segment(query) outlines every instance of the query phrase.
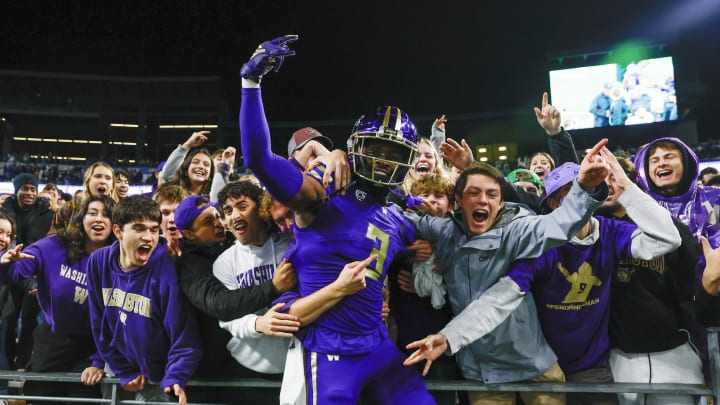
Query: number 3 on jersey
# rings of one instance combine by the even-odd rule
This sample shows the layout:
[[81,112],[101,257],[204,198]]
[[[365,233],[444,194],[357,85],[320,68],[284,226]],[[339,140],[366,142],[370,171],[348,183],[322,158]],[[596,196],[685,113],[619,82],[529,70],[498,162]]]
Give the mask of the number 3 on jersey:
[[376,254],[377,258],[375,267],[368,266],[366,272],[366,276],[376,280],[380,280],[382,276],[384,262],[386,258],[389,245],[389,235],[382,230],[371,223],[368,226],[366,237],[372,240],[374,245],[370,254]]

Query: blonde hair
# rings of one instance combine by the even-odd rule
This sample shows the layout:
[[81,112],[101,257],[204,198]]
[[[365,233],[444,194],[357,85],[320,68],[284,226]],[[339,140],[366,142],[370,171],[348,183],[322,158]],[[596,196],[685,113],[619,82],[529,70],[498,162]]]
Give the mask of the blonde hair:
[[111,173],[112,184],[110,186],[110,192],[109,196],[116,202],[119,200],[115,192],[115,172],[113,168],[108,164],[102,161],[98,161],[91,164],[85,171],[83,177],[83,184],[82,199],[83,201],[89,197],[90,198],[89,183],[92,178],[94,171],[97,167],[105,167],[109,169]]
[[[433,143],[426,137],[420,137],[418,144],[418,151],[420,144],[425,144],[429,146],[435,160],[435,164],[433,170],[425,175],[435,175],[447,178],[449,179],[449,176],[446,172],[443,166],[443,162],[438,151]],[[409,171],[404,180],[401,187],[404,193],[408,194],[412,192],[411,191],[413,184],[418,180],[412,177]],[[415,162],[413,162],[414,167]]]

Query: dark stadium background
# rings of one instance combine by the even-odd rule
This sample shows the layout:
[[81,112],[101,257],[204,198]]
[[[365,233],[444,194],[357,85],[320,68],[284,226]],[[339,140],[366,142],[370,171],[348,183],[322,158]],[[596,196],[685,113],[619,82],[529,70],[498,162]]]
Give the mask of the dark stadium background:
[[[185,1],[51,2],[5,1],[0,9],[0,69],[5,70],[120,76],[219,76],[218,92],[224,103],[224,120],[233,122],[239,103],[239,68],[259,42],[287,33],[298,33],[301,39],[292,45],[298,54],[287,60],[280,73],[268,78],[264,84],[266,110],[275,129],[277,152],[282,152],[292,129],[306,123],[322,126],[340,146],[358,115],[377,105],[396,104],[409,112],[424,132],[436,116],[448,114],[448,136],[475,138],[475,142],[516,142],[521,150],[544,148],[544,136],[535,123],[531,108],[539,103],[541,93],[548,88],[549,57],[607,50],[629,39],[664,45],[675,58],[677,88],[682,119],[696,122],[699,142],[720,136],[720,92],[717,75],[720,70],[720,3],[716,0],[677,0],[506,2],[254,1]],[[149,148],[146,158],[159,160],[190,132],[178,130]],[[588,130],[575,136],[580,148],[607,134]],[[222,145],[237,144],[237,134],[226,124]],[[57,117],[37,117],[33,120],[44,129],[63,119]],[[621,134],[625,142],[641,142],[649,131],[637,131],[637,139]],[[31,118],[16,117],[15,133]],[[655,128],[651,133],[659,136],[669,128]],[[181,96],[193,99],[192,91]]]

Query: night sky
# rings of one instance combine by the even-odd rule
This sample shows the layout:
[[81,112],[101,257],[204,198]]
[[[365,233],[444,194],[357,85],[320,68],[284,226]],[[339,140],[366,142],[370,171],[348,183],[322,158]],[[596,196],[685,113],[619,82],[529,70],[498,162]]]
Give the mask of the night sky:
[[[190,1],[176,4],[168,1],[54,2],[49,5],[23,1],[4,1],[0,15],[0,69],[138,76],[222,75],[231,105],[238,104],[239,68],[260,42],[290,32],[301,36],[293,46],[298,55],[287,59],[280,72],[267,78],[263,83],[267,113],[275,120],[353,120],[361,113],[377,105],[396,104],[412,115],[429,116],[461,114],[532,109],[548,86],[547,55],[607,49],[629,39],[669,44],[683,73],[675,75],[679,93],[685,79],[700,87],[702,95],[697,115],[720,111],[718,76],[720,69],[720,0],[553,1],[549,2],[431,2],[255,1]],[[714,131],[718,128],[706,123],[702,129]]]

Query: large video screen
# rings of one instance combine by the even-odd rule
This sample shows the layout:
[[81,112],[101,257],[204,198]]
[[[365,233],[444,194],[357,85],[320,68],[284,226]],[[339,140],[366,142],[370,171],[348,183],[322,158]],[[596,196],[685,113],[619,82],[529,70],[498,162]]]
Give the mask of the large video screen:
[[674,73],[672,56],[640,60],[626,65],[608,64],[581,67],[549,71],[551,103],[561,111],[564,128],[571,129],[631,125],[677,120],[678,116],[677,100],[675,90]]

